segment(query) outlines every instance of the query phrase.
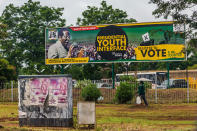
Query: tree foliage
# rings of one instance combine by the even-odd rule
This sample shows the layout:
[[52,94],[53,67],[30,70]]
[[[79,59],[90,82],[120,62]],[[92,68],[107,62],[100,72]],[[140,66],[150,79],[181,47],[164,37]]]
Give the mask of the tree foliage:
[[112,5],[107,5],[106,1],[102,1],[101,3],[101,7],[100,8],[93,6],[87,6],[88,9],[83,12],[82,13],[83,18],[78,18],[77,21],[77,25],[91,25],[104,24],[108,24],[123,23],[136,22],[136,20],[132,18],[127,18],[128,16],[126,12],[122,10],[118,9],[114,9],[113,10]]
[[[157,5],[157,9],[154,10],[153,13],[156,17],[162,17],[162,16],[167,19],[170,16],[176,21],[179,23],[185,23],[189,25],[190,31],[195,31],[197,28],[197,1],[195,0],[150,0],[150,3],[156,4]],[[190,12],[191,12],[191,15],[187,13]],[[195,34],[192,35],[196,35],[196,32]],[[190,33],[189,31],[188,33]]]
[[132,82],[136,82],[137,81],[135,77],[126,75],[122,75],[124,76],[120,76],[120,81],[125,82],[129,82],[127,83]]
[[78,80],[76,84],[75,88],[80,88],[81,89],[91,84],[92,84],[91,80],[87,80],[86,79],[82,80]]
[[78,80],[83,80],[84,78],[83,70],[81,66],[77,65],[72,65],[71,68],[69,68],[67,73],[72,75],[72,78]]
[[134,83],[132,83],[124,81],[125,82],[120,82],[120,86],[118,86],[116,91],[115,98],[116,101],[121,104],[127,103],[127,102],[132,100],[134,96],[135,90],[135,88],[136,84]]
[[100,91],[96,86],[96,84],[90,83],[88,82],[85,87],[83,87],[81,92],[82,98],[86,101],[97,101],[97,99],[101,96],[101,92]]
[[[196,49],[196,42],[195,44],[197,33],[196,31],[197,27],[197,9],[196,11],[197,5],[197,1],[195,0],[150,0],[149,3],[158,5],[157,6],[157,7],[153,12],[152,14],[156,16],[157,18],[162,17],[163,17],[166,19],[171,16],[174,21],[179,24],[186,24],[186,33],[186,38],[190,39],[189,40],[188,46],[189,48],[187,49],[188,55],[192,49],[193,50],[192,48]],[[196,63],[191,59],[187,59],[190,61],[182,62],[170,62],[171,68],[172,69],[178,69],[176,68],[183,69],[187,69],[185,68],[189,65],[190,66]],[[159,67],[160,68],[164,68],[165,66],[165,64],[157,64]],[[197,55],[195,54],[194,54],[196,58]],[[158,68],[157,66],[156,69],[158,69]]]
[[0,42],[6,38],[7,36],[7,25],[5,24],[1,24],[0,22]]
[[102,68],[101,70],[100,64],[86,64],[88,65],[84,65],[83,68],[84,78],[86,79],[95,80],[99,80],[103,77],[102,72]]
[[[6,82],[12,80],[16,80],[16,74],[15,70],[16,70],[14,66],[10,65],[8,61],[5,59],[4,60],[1,52],[0,57],[1,57],[0,62],[0,82]],[[7,37],[7,25],[5,24],[0,23],[0,45]]]
[[34,66],[35,65],[37,65],[39,69],[40,68],[49,68],[45,70],[45,72],[50,71],[50,67],[45,67],[44,61],[45,57],[45,28],[48,27],[60,27],[65,25],[65,19],[61,19],[63,8],[58,8],[43,6],[40,5],[40,2],[33,2],[32,0],[28,0],[28,2],[23,5],[19,7],[12,4],[8,5],[3,12],[1,17],[0,18],[0,19],[3,24],[7,24],[7,28],[9,33],[8,38],[1,43],[1,48],[5,57],[8,59],[11,64],[15,65],[18,69],[22,67],[22,63],[26,66],[29,73],[35,73]]
[[[0,22],[0,45],[1,45],[3,41],[4,41],[7,36],[7,26],[5,24],[1,24]],[[2,59],[3,56],[1,52],[0,56]]]
[[10,66],[8,61],[4,59],[0,59],[0,82],[6,82],[12,80],[16,80],[16,76],[15,67],[11,65]]

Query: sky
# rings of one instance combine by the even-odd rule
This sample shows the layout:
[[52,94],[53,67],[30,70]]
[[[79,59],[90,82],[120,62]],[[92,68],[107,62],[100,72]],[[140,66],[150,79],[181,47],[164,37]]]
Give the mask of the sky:
[[[152,14],[153,10],[156,9],[156,5],[152,4],[148,4],[149,0],[106,0],[106,1],[108,5],[112,5],[112,8],[117,8],[127,12],[128,16],[128,18],[133,18],[137,20],[139,22],[166,21],[165,19],[161,18],[155,18]],[[66,19],[66,24],[67,26],[73,24],[71,25],[76,25],[77,19],[78,17],[82,17],[82,12],[86,10],[87,8],[87,6],[93,6],[100,7],[100,4],[102,0],[40,0],[41,5],[45,6],[54,7],[59,8],[57,7],[64,8],[63,15],[62,17]],[[0,15],[1,15],[6,6],[12,3],[16,6],[20,6],[28,1],[29,0],[0,0]],[[172,19],[168,19],[169,22]],[[32,0],[35,1],[40,1],[38,0]]]

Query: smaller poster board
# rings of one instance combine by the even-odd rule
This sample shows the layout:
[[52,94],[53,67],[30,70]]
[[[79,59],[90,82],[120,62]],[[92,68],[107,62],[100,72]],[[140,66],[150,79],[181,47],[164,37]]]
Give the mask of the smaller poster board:
[[95,102],[89,102],[79,101],[77,104],[77,113],[78,121],[78,125],[94,125],[95,127],[96,123],[96,117],[95,113],[96,115],[95,106]]

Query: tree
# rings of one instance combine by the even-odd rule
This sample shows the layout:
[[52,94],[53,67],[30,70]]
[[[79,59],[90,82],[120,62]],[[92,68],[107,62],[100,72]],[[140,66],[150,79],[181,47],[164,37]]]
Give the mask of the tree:
[[[15,67],[9,64],[9,62],[5,59],[2,58],[2,52],[0,55],[0,82],[6,82],[12,80],[16,80],[16,76]],[[7,25],[0,23],[0,43],[7,38]]]
[[[91,83],[93,82],[88,82],[87,80],[88,84],[87,82],[86,86],[82,87],[81,95],[84,100],[87,101],[95,101],[96,102],[98,98],[102,95],[100,91],[96,86],[96,84]],[[84,84],[86,81],[86,80],[85,79]]]
[[[188,47],[187,52],[190,52],[191,48],[196,48],[196,44],[194,44],[194,41],[196,41],[197,31],[196,33],[197,25],[197,11],[196,9],[197,5],[197,1],[195,0],[155,0],[150,0],[149,3],[152,3],[157,5],[157,7],[153,12],[152,14],[156,16],[157,18],[162,17],[164,17],[166,20],[170,15],[174,21],[179,24],[184,24],[188,25],[187,28],[185,37],[188,38],[190,42]],[[180,68],[181,69],[185,69],[188,65],[192,65],[195,63],[188,59],[190,61],[184,62],[176,62],[170,63],[172,69]],[[187,13],[189,12],[187,11],[191,12],[191,15]],[[161,66],[163,65],[159,64],[157,64]]]
[[0,23],[0,39],[1,41],[7,37],[7,25],[5,24]]
[[[117,90],[115,96],[116,101],[120,104],[124,104],[128,102],[129,101],[131,101],[134,95],[134,92],[133,91],[130,83],[122,82],[121,81],[120,86],[117,87]],[[133,84],[132,85],[133,87]]]
[[42,69],[42,68],[46,68],[45,73],[49,72],[53,69],[52,66],[45,66],[45,30],[46,27],[50,28],[51,27],[60,27],[65,26],[65,19],[61,19],[63,8],[58,8],[43,6],[40,5],[40,2],[33,2],[32,0],[28,0],[28,2],[23,5],[19,7],[16,7],[12,4],[8,5],[4,11],[3,12],[1,18],[0,16],[0,20],[3,24],[7,24],[8,32],[9,32],[8,37],[7,39],[2,42],[0,46],[4,56],[11,64],[16,66],[18,70],[25,66],[28,73],[37,73],[34,69],[34,65],[38,65],[36,66]]
[[187,53],[189,57],[188,58],[189,68],[192,69],[197,69],[197,39],[190,39],[188,43],[188,47],[187,51],[188,49]]
[[99,65],[101,64],[87,64],[83,66],[83,70],[84,76],[85,79],[96,80],[100,80],[102,77],[103,76],[101,71],[101,67]]
[[0,59],[0,82],[6,82],[12,80],[16,80],[16,76],[15,67],[11,65],[10,66],[8,61],[4,59]]
[[91,25],[104,24],[108,24],[123,23],[136,22],[136,20],[132,18],[127,18],[128,16],[126,12],[122,10],[118,9],[113,9],[111,4],[108,6],[105,0],[101,2],[101,6],[100,8],[93,6],[87,6],[88,9],[83,12],[82,13],[83,18],[78,18],[77,21],[77,25]]
[[[82,12],[82,18],[78,18],[76,24],[81,26],[93,25],[104,24],[108,24],[125,23],[129,23],[136,22],[136,20],[132,18],[128,18],[128,16],[126,12],[122,10],[113,8],[112,5],[107,5],[106,1],[102,1],[101,3],[101,7],[100,8],[93,6],[89,6],[87,7],[88,9]],[[109,71],[109,68],[111,68],[111,64],[87,64],[85,65],[84,66],[84,72],[85,70],[84,77],[87,79],[98,79],[103,77],[102,73],[106,74],[104,76],[104,77],[111,78],[111,71]],[[117,65],[121,66],[121,64],[116,64],[116,69],[118,69]],[[91,71],[94,71],[94,73],[89,72]],[[102,70],[105,69],[107,70]]]
[[[168,1],[164,0],[150,0],[149,4],[150,3],[152,3],[157,5],[157,10],[156,8],[153,12],[153,16],[154,15],[158,18],[163,16],[166,20],[170,15],[173,19],[174,20],[178,22],[176,23],[181,23],[181,24],[185,23],[188,24],[190,29],[189,28],[188,34],[192,33],[191,32],[191,31],[195,31],[197,28],[197,9],[196,11],[197,5],[197,1],[195,0],[172,0]],[[192,12],[191,15],[187,14],[188,10]],[[192,37],[196,36],[197,32],[196,32],[190,37]]]
[[[4,41],[7,36],[7,26],[5,24],[1,24],[0,22],[0,42],[1,44],[3,40]],[[2,59],[3,56],[1,52],[0,56]]]
[[68,69],[68,72],[67,73],[72,75],[72,78],[78,80],[83,80],[84,78],[83,74],[83,70],[81,66],[77,65],[72,65],[72,67]]

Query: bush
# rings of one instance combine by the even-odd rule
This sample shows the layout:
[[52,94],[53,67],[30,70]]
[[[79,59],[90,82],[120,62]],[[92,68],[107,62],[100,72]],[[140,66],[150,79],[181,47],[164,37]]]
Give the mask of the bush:
[[81,88],[81,89],[85,87],[90,84],[92,84],[91,80],[78,80],[76,84],[75,88]]
[[120,76],[120,81],[132,82],[136,82],[137,81],[135,77],[126,75],[122,75],[124,76]]
[[120,86],[117,87],[117,89],[115,97],[116,101],[121,104],[126,103],[129,101],[133,99],[135,90],[135,83],[121,82],[120,81]]
[[82,91],[81,93],[82,97],[85,101],[97,101],[97,99],[101,96],[101,92],[100,91],[96,86],[96,84],[91,83],[87,84],[84,88],[83,86]]

